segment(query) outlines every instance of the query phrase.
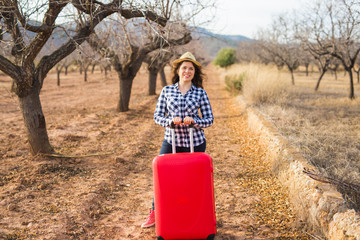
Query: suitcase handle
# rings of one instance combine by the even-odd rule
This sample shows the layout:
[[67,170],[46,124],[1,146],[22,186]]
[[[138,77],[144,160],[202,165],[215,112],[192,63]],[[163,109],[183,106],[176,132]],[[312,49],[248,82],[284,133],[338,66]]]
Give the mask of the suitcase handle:
[[[172,146],[172,153],[175,154],[176,152],[175,135],[175,125],[173,121],[171,121],[170,128],[171,128]],[[194,151],[193,137],[193,133],[194,123],[191,123],[191,124],[187,126],[189,126],[190,134],[190,152],[193,153]]]

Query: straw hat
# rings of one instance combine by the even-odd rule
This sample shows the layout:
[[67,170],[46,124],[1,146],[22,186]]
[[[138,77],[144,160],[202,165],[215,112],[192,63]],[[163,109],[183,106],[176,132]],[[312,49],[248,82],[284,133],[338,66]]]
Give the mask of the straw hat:
[[194,56],[191,52],[187,52],[185,53],[178,59],[172,62],[174,68],[175,67],[176,67],[178,63],[180,63],[184,61],[189,61],[195,64],[199,67],[201,67],[201,64],[198,62],[196,60]]

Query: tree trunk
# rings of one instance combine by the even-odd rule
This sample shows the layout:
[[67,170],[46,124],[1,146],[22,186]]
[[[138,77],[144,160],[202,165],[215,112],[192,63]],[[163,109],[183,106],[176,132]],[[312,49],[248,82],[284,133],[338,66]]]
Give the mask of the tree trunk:
[[350,70],[347,70],[350,78],[350,91],[349,98],[351,99],[355,99],[354,88],[353,75],[351,67]]
[[57,86],[60,86],[60,77],[61,69],[59,70],[57,70]]
[[107,80],[107,67],[104,68],[105,80]]
[[85,66],[84,69],[84,81],[87,82],[87,77],[88,75],[87,74],[90,64],[89,64]]
[[162,86],[165,87],[167,85],[165,71],[164,73],[164,68],[163,66],[160,70],[160,74]]
[[129,110],[129,105],[131,93],[132,85],[134,77],[120,77],[120,93],[119,100],[117,108],[117,111],[121,112],[125,112]]
[[84,82],[87,82],[87,69],[84,69]]
[[65,76],[67,76],[68,72],[68,67],[70,66],[65,66]]
[[50,144],[48,137],[45,120],[43,113],[38,90],[32,90],[27,96],[23,97],[19,97],[19,102],[20,108],[22,112],[27,134],[31,152],[32,154],[43,153],[53,153],[53,149]]
[[120,112],[125,112],[129,110],[129,106],[132,87],[133,81],[137,74],[142,64],[145,54],[140,54],[136,56],[136,57],[131,63],[131,64],[121,67],[120,63],[114,67],[117,73],[118,73],[120,85],[120,94],[117,109]]
[[153,71],[149,71],[149,83],[148,94],[151,95],[156,95],[156,83],[158,72],[155,70],[151,70]]
[[291,74],[292,84],[292,85],[296,85],[295,84],[294,76],[293,69],[289,68]]
[[309,69],[308,71],[309,65],[310,64],[305,64],[306,70],[306,76],[310,75],[309,74]]
[[326,71],[327,70],[323,70],[322,69],[321,74],[317,82],[315,89],[316,92],[319,88],[320,83]]

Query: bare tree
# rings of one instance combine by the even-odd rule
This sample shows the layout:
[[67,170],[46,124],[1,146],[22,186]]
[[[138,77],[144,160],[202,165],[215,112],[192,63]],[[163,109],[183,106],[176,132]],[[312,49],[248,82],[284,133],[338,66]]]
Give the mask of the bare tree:
[[311,51],[315,52],[319,55],[329,55],[339,60],[348,74],[350,82],[350,89],[349,98],[354,99],[355,97],[354,93],[353,72],[356,60],[360,51],[360,45],[359,41],[360,33],[360,11],[358,10],[359,4],[357,1],[351,0],[338,0],[334,1],[326,0],[321,0],[307,10],[301,25],[302,27],[303,40]]
[[153,51],[161,48],[165,48],[171,45],[175,45],[184,44],[190,41],[191,37],[190,33],[185,32],[185,35],[180,38],[174,39],[166,39],[161,36],[157,35],[152,36],[144,45],[136,44],[136,41],[131,38],[128,30],[122,32],[120,31],[126,39],[125,44],[121,49],[116,51],[111,49],[108,43],[104,43],[97,34],[93,34],[88,40],[91,46],[104,56],[110,59],[115,70],[118,73],[120,85],[119,101],[116,109],[120,112],[124,112],[129,110],[130,99],[133,80],[139,70],[146,55]]
[[329,55],[314,55],[315,61],[316,59],[316,64],[319,70],[320,74],[319,79],[318,77],[317,83],[315,87],[315,91],[317,91],[319,89],[320,83],[323,77],[329,68],[331,61],[332,57]]
[[271,28],[267,29],[268,30],[259,31],[258,42],[267,53],[268,57],[280,68],[286,66],[291,74],[292,85],[296,84],[295,83],[294,76],[294,72],[300,65],[300,45],[295,38],[294,26],[293,25],[294,21],[285,15],[281,15],[276,18],[273,21]]
[[84,73],[84,82],[87,82],[88,78],[88,72],[89,68],[100,61],[102,57],[95,51],[93,51],[93,50],[87,42],[85,42],[77,48],[76,60],[80,68],[80,74]]
[[[110,21],[106,27],[98,28],[97,31],[106,30],[105,34],[100,34],[94,33],[88,41],[90,45],[105,57],[111,59],[112,64],[119,77],[120,86],[119,99],[117,109],[120,112],[128,111],[130,100],[133,81],[146,55],[158,49],[166,48],[172,46],[183,45],[189,42],[192,38],[184,23],[207,7],[212,6],[207,4],[212,2],[212,0],[203,1],[193,0],[180,1],[172,0],[159,0],[154,2],[159,5],[163,15],[174,20],[165,28],[161,28],[147,21],[137,21],[133,20],[125,21],[123,19],[113,18],[112,21],[117,22],[116,27]],[[185,6],[191,7],[188,12],[182,10]],[[116,38],[122,41],[108,41]],[[109,38],[108,34],[113,34]],[[105,35],[106,39],[101,37]],[[111,29],[110,31],[105,29]]]
[[[248,60],[252,61],[253,62],[261,63],[267,65],[271,63],[275,63],[275,60],[273,55],[263,48],[264,42],[260,40],[255,40],[250,43],[252,44],[246,44],[240,47],[239,54],[240,56],[242,52],[241,48],[248,48],[246,47],[252,48],[253,53]],[[247,61],[245,56],[245,59],[242,59],[246,61]],[[280,66],[283,67],[283,65]]]
[[312,62],[313,64],[314,58],[309,51],[306,51],[302,46],[299,50],[299,52],[300,64],[305,66],[305,70],[306,76],[309,76],[309,67]]
[[63,69],[65,70],[65,75],[67,75],[67,70],[70,65],[75,61],[74,58],[74,51],[73,53],[69,55],[56,64],[55,66],[57,73],[57,86],[60,86],[61,84],[60,76]]
[[239,62],[246,62],[244,63],[256,62],[258,63],[263,62],[263,58],[259,52],[258,53],[259,49],[257,46],[257,42],[255,41],[243,41],[238,44],[236,54],[236,58],[237,58]]
[[105,80],[109,79],[107,77],[108,71],[111,71],[111,61],[110,63],[109,59],[105,58],[103,58],[100,60],[100,64],[99,62],[101,72],[104,72]]
[[[328,55],[324,55],[320,54],[315,50],[313,48],[309,47],[307,43],[303,41],[302,43],[302,47],[303,51],[308,53],[313,58],[314,62],[318,69],[320,73],[320,74],[315,87],[315,91],[317,91],[319,89],[320,83],[323,77],[330,67],[331,61],[333,58],[332,56]],[[301,33],[301,32],[298,33],[298,36],[302,36]],[[301,39],[301,37],[297,37],[300,39]]]
[[[94,32],[94,28],[103,20],[114,13],[118,13],[123,17],[128,19],[137,17],[149,19],[165,26],[167,20],[144,8],[127,6],[123,5],[122,1],[115,0],[109,1],[62,0],[34,1],[1,0],[0,3],[0,24],[3,34],[3,39],[11,39],[7,42],[1,41],[1,44],[11,44],[11,57],[5,57],[8,55],[0,55],[0,70],[12,78],[13,82],[13,87],[12,91],[18,96],[19,103],[23,116],[31,151],[33,154],[42,153],[52,153],[53,149],[49,142],[45,120],[39,96],[45,78],[48,72],[59,62],[74,51],[77,47],[82,44],[89,35]],[[77,10],[78,15],[86,16],[84,24],[75,28],[70,24],[55,25],[57,20],[66,6]],[[58,28],[66,30],[68,38],[61,39],[62,45],[50,53],[41,57],[40,61],[35,61],[46,43],[53,35],[54,29]],[[38,19],[43,19],[40,21],[35,21]]]

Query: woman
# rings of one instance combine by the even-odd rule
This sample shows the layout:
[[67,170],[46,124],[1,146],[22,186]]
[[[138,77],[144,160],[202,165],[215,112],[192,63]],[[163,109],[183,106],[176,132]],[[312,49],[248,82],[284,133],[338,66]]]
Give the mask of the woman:
[[[172,122],[175,124],[175,131],[176,141],[175,139],[176,152],[190,152],[190,146],[189,127],[186,125],[194,124],[193,139],[195,152],[205,152],[206,146],[206,141],[203,129],[213,124],[213,118],[212,109],[207,94],[202,85],[203,81],[203,74],[201,70],[201,65],[190,52],[187,52],[178,59],[173,62],[173,72],[172,85],[164,87],[159,97],[154,115],[155,123],[163,127],[166,127],[164,139],[160,152],[160,154],[172,153],[172,144],[170,126]],[[154,203],[150,214],[141,227],[150,227],[155,225],[155,220]],[[199,115],[199,109],[201,113],[201,118]]]

